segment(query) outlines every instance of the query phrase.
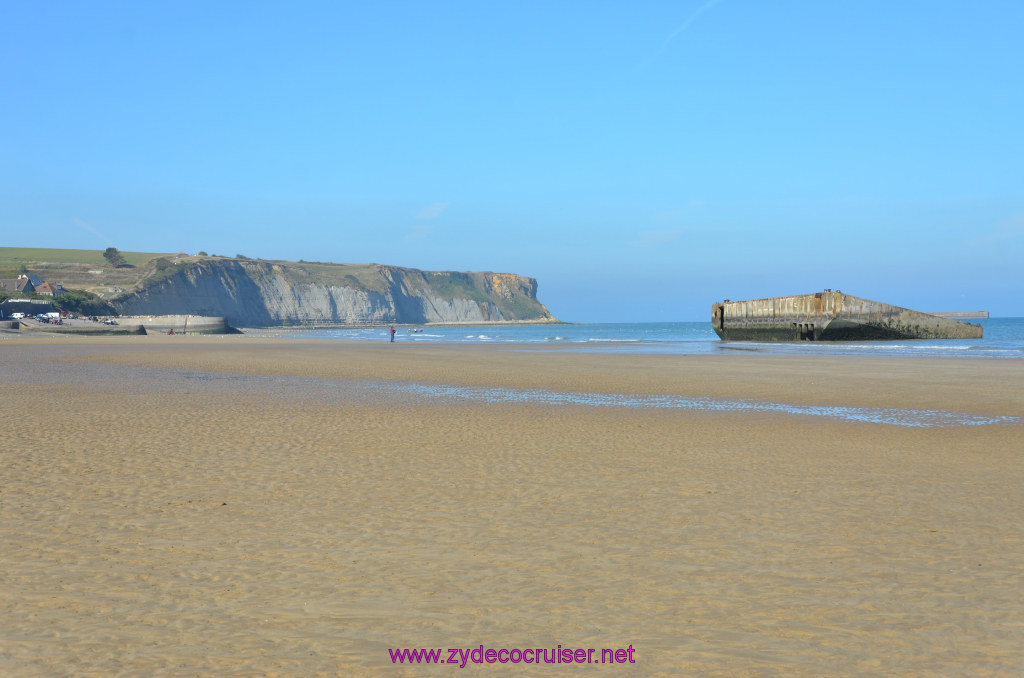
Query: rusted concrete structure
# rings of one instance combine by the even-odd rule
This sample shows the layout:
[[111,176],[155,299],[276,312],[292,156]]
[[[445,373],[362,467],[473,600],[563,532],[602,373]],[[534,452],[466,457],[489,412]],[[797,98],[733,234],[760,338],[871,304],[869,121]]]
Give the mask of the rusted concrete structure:
[[982,327],[857,297],[837,291],[826,290],[818,293],[741,301],[726,301],[712,304],[712,322],[714,330],[722,340],[762,341],[832,341],[982,338]]

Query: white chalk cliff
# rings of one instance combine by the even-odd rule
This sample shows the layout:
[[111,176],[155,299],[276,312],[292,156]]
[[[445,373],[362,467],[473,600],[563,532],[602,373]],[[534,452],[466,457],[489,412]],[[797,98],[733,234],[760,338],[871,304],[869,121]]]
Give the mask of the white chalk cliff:
[[537,280],[508,273],[431,272],[381,265],[315,264],[212,258],[177,266],[165,266],[135,288],[110,301],[124,314],[187,314],[220,316],[236,327],[270,326],[313,321],[354,324],[455,322],[462,323],[510,321],[555,321],[537,297]]

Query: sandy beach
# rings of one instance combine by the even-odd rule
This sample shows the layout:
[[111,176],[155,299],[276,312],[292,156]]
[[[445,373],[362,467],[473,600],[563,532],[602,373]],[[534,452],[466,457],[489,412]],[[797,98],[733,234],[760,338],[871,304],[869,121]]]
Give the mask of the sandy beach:
[[[457,345],[368,344],[238,336],[151,336],[0,338],[4,416],[0,481],[0,676],[420,676],[424,675],[791,676],[1020,676],[1024,670],[1024,360],[598,354]],[[1017,418],[1007,423],[914,427],[774,411],[623,407],[419,395],[402,389],[402,383],[598,394],[642,394],[766,402],[818,408],[892,408]],[[389,649],[458,648],[633,648],[633,662],[609,664],[477,663],[439,665],[392,663]]]

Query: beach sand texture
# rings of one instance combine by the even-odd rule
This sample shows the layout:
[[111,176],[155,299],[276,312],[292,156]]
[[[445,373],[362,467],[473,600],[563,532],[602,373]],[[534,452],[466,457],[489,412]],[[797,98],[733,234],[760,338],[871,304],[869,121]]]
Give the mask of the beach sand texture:
[[[1024,424],[914,428],[772,412],[651,409],[417,397],[347,379],[604,393],[676,394],[815,405],[933,409],[1024,418],[1024,361],[593,354],[447,345],[367,344],[262,338],[145,336],[0,339],[4,412],[0,492],[0,676],[606,675],[611,676],[1020,676],[1024,669]],[[635,663],[584,666],[539,664],[395,665],[388,648],[476,648],[634,648]]]

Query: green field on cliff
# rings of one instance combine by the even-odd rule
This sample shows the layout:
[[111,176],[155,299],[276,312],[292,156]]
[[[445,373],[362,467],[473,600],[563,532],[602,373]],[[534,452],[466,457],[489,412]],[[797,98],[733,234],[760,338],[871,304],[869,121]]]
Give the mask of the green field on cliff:
[[23,273],[32,273],[52,284],[59,284],[68,289],[87,290],[107,299],[125,290],[135,288],[154,269],[149,263],[162,258],[171,259],[187,256],[178,254],[119,251],[128,266],[115,269],[104,257],[102,250],[0,247],[0,278],[14,278]]
[[[94,266],[110,266],[103,255],[103,250],[0,247],[0,270],[5,270],[19,264],[33,265],[42,264],[58,265],[78,264]],[[160,253],[126,252],[119,252],[131,266],[138,266],[154,258],[176,256],[172,254]]]
[[[0,247],[0,278],[13,278],[22,273],[32,273],[49,282],[62,285],[69,289],[86,289],[106,298],[159,277],[160,266],[155,263],[162,259],[175,265],[206,261],[226,260],[255,261],[244,258],[166,253],[120,251],[129,267],[115,268],[104,258],[102,250]],[[281,275],[296,283],[308,282],[329,285],[350,285],[383,292],[382,282],[375,264],[346,264],[258,260],[275,267],[275,274]]]

